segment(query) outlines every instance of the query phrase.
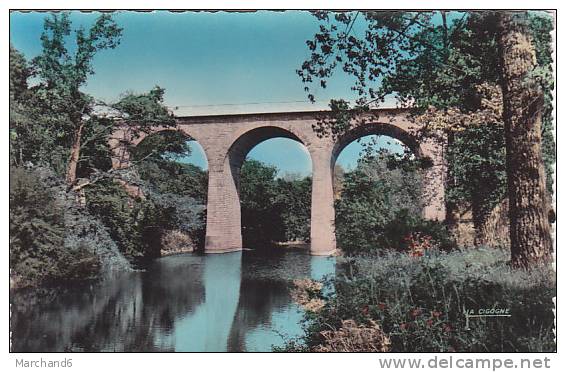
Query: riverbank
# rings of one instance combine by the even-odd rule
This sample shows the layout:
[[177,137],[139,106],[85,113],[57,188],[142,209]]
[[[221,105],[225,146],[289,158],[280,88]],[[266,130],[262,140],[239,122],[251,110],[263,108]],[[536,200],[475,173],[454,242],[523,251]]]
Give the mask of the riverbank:
[[[284,351],[375,351],[375,345],[386,345],[382,351],[403,352],[555,352],[553,299],[556,295],[556,274],[550,266],[536,267],[529,271],[513,269],[508,265],[509,251],[500,249],[480,248],[445,253],[428,251],[423,257],[394,252],[379,255],[357,256],[339,259],[344,275],[335,280],[336,294],[330,297],[320,297],[326,303],[323,308],[308,315],[307,335],[297,343],[289,342]],[[507,317],[466,317],[466,311],[475,315],[491,311],[507,311]],[[357,343],[355,336],[361,332],[376,338],[372,344]]]
[[296,241],[278,242],[274,242],[273,245],[278,248],[285,249],[295,249],[306,250],[310,249],[310,243],[305,242],[305,241],[298,240]]

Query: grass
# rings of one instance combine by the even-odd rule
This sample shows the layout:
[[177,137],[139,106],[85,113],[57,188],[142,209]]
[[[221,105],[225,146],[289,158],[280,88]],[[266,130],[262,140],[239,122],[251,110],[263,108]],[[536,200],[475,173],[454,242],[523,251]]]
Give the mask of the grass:
[[[352,320],[362,328],[378,324],[391,341],[390,352],[548,352],[556,350],[554,339],[554,302],[556,278],[554,270],[546,265],[528,270],[515,270],[508,265],[509,253],[501,249],[477,248],[446,253],[429,251],[423,257],[412,257],[404,253],[390,252],[379,255],[344,258],[339,262],[341,272],[334,281],[335,293],[325,299],[326,305],[319,312],[308,312],[305,322],[306,334],[302,340],[295,340],[287,345],[287,350],[319,350],[325,346],[325,334],[352,334],[352,332],[340,332],[344,321]],[[472,318],[466,325],[465,310],[478,312],[482,309],[509,309],[511,317]],[[345,339],[343,345],[349,344]]]

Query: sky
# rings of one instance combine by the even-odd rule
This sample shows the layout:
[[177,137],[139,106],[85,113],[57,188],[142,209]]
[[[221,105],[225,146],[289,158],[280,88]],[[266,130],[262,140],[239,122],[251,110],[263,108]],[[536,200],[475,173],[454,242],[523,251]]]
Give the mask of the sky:
[[[305,146],[293,140],[285,138],[273,138],[260,143],[251,150],[247,157],[251,159],[259,160],[265,163],[274,165],[278,167],[278,176],[280,177],[286,174],[291,174],[303,176],[308,176],[312,174],[312,164],[310,156]],[[358,160],[365,144],[375,143],[373,139],[377,137],[377,143],[373,148],[387,148],[396,153],[403,153],[404,147],[395,139],[385,136],[365,136],[345,147],[339,155],[336,163],[343,167],[346,171],[355,169]],[[190,141],[191,154],[187,157],[179,159],[180,162],[190,163],[199,166],[204,169],[207,169],[207,163],[203,148],[195,141]]]
[[[303,84],[295,71],[310,54],[305,42],[318,30],[318,22],[309,12],[299,11],[274,12],[266,11],[241,13],[219,12],[134,12],[122,11],[113,13],[113,17],[123,30],[121,42],[117,49],[100,51],[93,62],[95,74],[88,78],[84,91],[99,99],[109,103],[117,101],[124,92],[147,92],[157,84],[165,89],[165,104],[179,116],[315,110],[327,109],[330,98],[354,98],[350,88],[351,78],[342,73],[335,74],[325,89],[319,88],[312,91],[317,99],[315,105],[308,102]],[[311,174],[310,157],[302,145],[289,139],[277,138],[263,142],[252,149],[248,157],[278,166],[280,174],[291,173]],[[40,36],[46,14],[37,12],[11,12],[10,17],[10,41],[29,60],[41,52]],[[354,167],[362,146],[355,142],[341,152],[338,163],[347,168]],[[90,26],[100,13],[71,12],[73,28]],[[206,167],[203,150],[193,144],[193,153],[187,161]],[[387,146],[385,138],[382,143]]]

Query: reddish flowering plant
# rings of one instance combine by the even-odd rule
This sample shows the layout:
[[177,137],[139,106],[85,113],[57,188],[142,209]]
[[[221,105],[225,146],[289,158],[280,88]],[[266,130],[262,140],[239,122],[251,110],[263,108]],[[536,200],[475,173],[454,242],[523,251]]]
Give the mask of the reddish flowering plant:
[[422,309],[418,308],[411,310],[411,315],[414,319],[415,318],[422,314]]
[[379,302],[381,303],[377,303],[379,304],[377,305],[380,310],[384,310],[388,307],[387,306],[385,303]]
[[417,233],[412,233],[404,237],[403,241],[406,245],[409,256],[414,257],[420,257],[424,256],[425,252],[433,248],[434,246],[434,241],[430,235],[426,235],[416,232]]

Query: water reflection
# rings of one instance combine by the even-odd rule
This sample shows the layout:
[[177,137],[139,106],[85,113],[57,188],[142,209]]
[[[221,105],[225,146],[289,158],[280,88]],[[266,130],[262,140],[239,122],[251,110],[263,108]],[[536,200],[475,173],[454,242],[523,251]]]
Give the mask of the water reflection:
[[289,290],[292,279],[308,277],[319,279],[326,275],[333,275],[335,268],[334,258],[312,257],[302,252],[285,251],[273,253],[244,252],[201,256],[191,254],[167,257],[156,261],[144,272],[129,273],[94,285],[65,288],[44,289],[38,292],[20,292],[12,295],[12,351],[270,351],[272,346],[283,344],[283,336],[294,337],[301,333],[300,321],[303,313],[291,300]]
[[206,258],[206,263],[202,280],[205,285],[205,300],[193,313],[188,313],[177,322],[174,333],[175,349],[179,351],[226,351],[229,331],[237,309],[240,289],[241,261],[241,252],[236,252],[220,255],[211,255]]

